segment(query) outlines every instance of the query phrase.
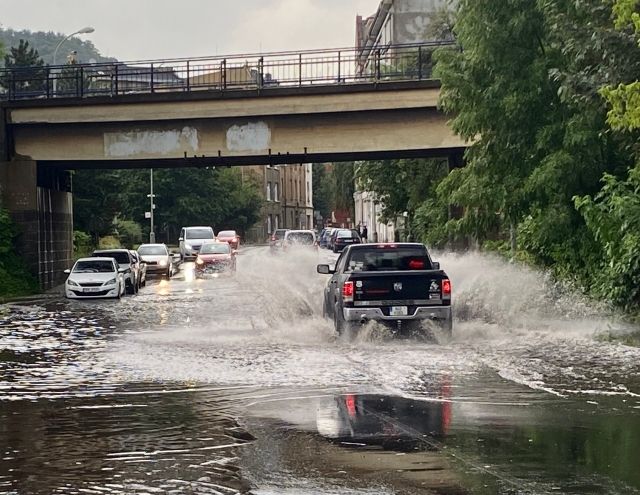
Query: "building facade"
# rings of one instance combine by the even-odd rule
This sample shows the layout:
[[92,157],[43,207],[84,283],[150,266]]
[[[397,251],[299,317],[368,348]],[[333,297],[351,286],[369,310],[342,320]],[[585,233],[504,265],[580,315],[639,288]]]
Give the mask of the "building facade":
[[[379,50],[387,52],[390,45],[408,44],[435,41],[430,33],[430,27],[435,13],[447,9],[453,9],[456,0],[382,0],[376,12],[367,18],[356,16],[356,50],[358,75],[366,76],[374,71],[375,53]],[[404,237],[405,217],[400,217],[391,222],[380,222],[380,208],[373,192],[360,190],[357,183],[354,196],[355,218],[356,227],[367,226],[369,242],[392,242]]]
[[248,166],[243,168],[243,174],[252,174],[258,181],[262,188],[264,201],[260,219],[247,233],[247,242],[256,243],[264,243],[276,229],[314,229],[314,224],[312,169],[311,164],[293,164],[289,165]]
[[280,179],[281,183],[282,199],[281,203],[283,224],[280,228],[295,229],[314,229],[313,213],[312,178],[312,168],[310,164],[293,164],[291,165],[280,165],[281,173]]
[[373,58],[376,50],[380,49],[384,50],[390,45],[417,43],[428,41],[434,41],[429,29],[434,15],[438,11],[452,7],[453,2],[449,0],[382,0],[376,12],[367,18],[356,16],[356,39],[357,71],[359,75],[373,73]]

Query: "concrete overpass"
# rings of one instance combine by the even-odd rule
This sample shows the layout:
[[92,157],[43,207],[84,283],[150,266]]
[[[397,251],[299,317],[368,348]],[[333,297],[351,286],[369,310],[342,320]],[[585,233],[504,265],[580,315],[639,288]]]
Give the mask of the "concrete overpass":
[[246,85],[211,88],[163,88],[145,92],[125,91],[107,95],[38,95],[25,98],[12,98],[2,102],[0,157],[0,197],[22,229],[21,250],[45,289],[60,282],[72,259],[72,200],[68,170],[80,168],[117,168],[218,166],[341,161],[411,157],[459,157],[465,145],[448,127],[446,118],[437,108],[439,85],[437,81],[407,77],[375,79],[362,82],[362,77],[346,83],[338,76],[339,83],[285,85]]

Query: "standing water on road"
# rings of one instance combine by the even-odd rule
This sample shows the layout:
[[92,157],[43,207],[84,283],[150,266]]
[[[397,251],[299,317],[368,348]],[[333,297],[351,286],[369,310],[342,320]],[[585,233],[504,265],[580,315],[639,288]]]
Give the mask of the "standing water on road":
[[582,299],[559,292],[544,275],[482,255],[444,255],[439,258],[454,286],[454,340],[446,344],[390,339],[376,328],[367,328],[354,343],[335,339],[331,323],[321,318],[321,298],[326,278],[315,273],[315,264],[327,255],[271,256],[266,249],[255,248],[240,253],[237,276],[195,281],[187,264],[175,278],[151,283],[136,296],[117,301],[50,301],[42,306],[4,307],[0,317],[0,493],[222,493],[289,494],[538,493],[638,493],[640,482],[635,460],[640,439],[640,351],[600,337],[621,331],[605,313]]

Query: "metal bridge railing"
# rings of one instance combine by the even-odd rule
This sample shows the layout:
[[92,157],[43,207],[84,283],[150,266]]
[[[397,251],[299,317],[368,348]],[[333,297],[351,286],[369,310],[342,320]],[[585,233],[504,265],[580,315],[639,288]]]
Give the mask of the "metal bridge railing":
[[70,64],[58,66],[21,67],[0,69],[0,100],[65,98],[85,98],[99,96],[209,90],[253,90],[272,87],[296,87],[394,81],[427,80],[432,78],[432,53],[438,47],[454,45],[450,42],[443,41],[415,44],[390,45],[359,52],[353,48],[260,54],[246,54],[221,57],[85,64]]

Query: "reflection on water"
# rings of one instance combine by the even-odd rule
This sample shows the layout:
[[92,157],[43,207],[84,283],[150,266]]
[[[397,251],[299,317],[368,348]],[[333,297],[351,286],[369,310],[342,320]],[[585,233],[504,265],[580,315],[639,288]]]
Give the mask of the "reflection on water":
[[409,451],[422,450],[436,450],[440,444],[439,440],[446,436],[452,419],[452,406],[449,400],[433,401],[417,401],[411,399],[373,394],[345,394],[333,398],[334,406],[319,410],[317,421],[318,432],[324,437],[353,446],[379,446],[387,450]]
[[247,489],[233,465],[247,441],[242,439],[227,399],[213,391],[184,390],[165,393],[153,386],[117,390],[111,395],[102,397],[30,402],[0,402],[0,491],[7,489],[23,494],[131,493],[241,493]]

